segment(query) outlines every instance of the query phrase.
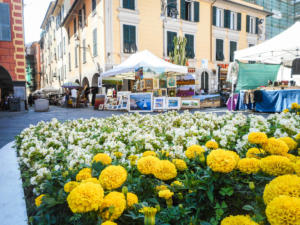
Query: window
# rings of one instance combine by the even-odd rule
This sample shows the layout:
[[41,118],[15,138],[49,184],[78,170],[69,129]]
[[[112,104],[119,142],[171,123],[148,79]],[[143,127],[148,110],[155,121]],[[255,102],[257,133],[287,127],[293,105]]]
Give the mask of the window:
[[84,27],[86,24],[86,8],[84,3],[82,10],[82,15],[83,21],[82,22]]
[[223,10],[219,8],[217,8],[216,13],[216,26],[218,27],[222,27],[222,20],[223,16],[222,18]]
[[123,0],[123,8],[134,10],[135,10],[135,0]]
[[187,0],[181,0],[181,10],[180,15],[181,13],[181,19],[190,21],[199,22],[199,2]]
[[235,12],[230,12],[230,29],[235,30],[237,30],[237,13]]
[[224,60],[223,47],[223,40],[221,39],[216,39],[216,60],[218,61],[222,61]]
[[63,42],[64,50],[64,54],[66,54],[66,43],[65,38],[64,36]]
[[237,49],[237,42],[233,41],[230,41],[230,62],[233,62],[234,60],[234,53]]
[[253,47],[255,45],[250,43],[249,42],[248,47]]
[[123,25],[123,52],[128,54],[135,53],[137,51],[136,40],[136,27],[131,25]]
[[252,16],[247,15],[246,28],[246,32],[253,34],[257,34],[258,32],[258,23],[259,19]]
[[4,3],[0,3],[0,41],[11,41],[11,34],[10,17],[10,9],[9,4]]
[[93,31],[93,55],[94,57],[97,56],[97,29],[96,27]]
[[92,0],[92,11],[94,12],[96,9],[96,0]]
[[177,37],[177,33],[175,32],[168,31],[167,34],[167,53],[168,57],[172,52],[173,55],[174,47],[175,47],[174,44],[174,38]]
[[192,35],[186,34],[185,37],[187,39],[186,48],[186,57],[189,58],[193,59],[195,57],[194,48],[194,36]]
[[68,44],[70,44],[70,28],[67,29],[68,39]]
[[71,71],[71,54],[69,52],[68,56],[69,64],[69,71]]
[[73,21],[73,23],[74,35],[77,31],[77,25],[76,16]]
[[79,67],[78,66],[77,52],[77,45],[75,48],[75,68]]
[[167,3],[167,15],[168,17],[177,18],[177,0],[168,0]]
[[83,48],[83,63],[86,63],[86,40],[84,39],[82,44]]
[[249,33],[254,33],[255,25],[255,21],[253,17],[250,17],[250,23],[249,27],[250,25],[249,29]]

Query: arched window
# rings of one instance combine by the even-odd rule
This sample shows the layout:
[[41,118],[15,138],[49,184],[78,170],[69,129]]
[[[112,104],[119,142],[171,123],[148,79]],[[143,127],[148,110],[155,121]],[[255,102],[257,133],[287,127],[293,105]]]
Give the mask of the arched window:
[[201,77],[201,90],[204,90],[206,93],[209,89],[209,76],[208,72],[202,72]]

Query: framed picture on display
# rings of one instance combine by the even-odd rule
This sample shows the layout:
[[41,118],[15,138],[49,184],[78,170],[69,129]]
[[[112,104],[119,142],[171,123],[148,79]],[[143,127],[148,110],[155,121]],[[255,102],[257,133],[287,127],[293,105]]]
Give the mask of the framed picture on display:
[[167,97],[167,109],[172,110],[179,110],[181,106],[180,100],[182,99],[179,97]]
[[160,90],[153,90],[153,95],[154,97],[158,97],[161,96],[159,93]]
[[176,77],[168,77],[167,80],[167,87],[170,88],[176,88]]
[[168,96],[171,97],[176,97],[176,89],[168,89]]
[[159,80],[159,88],[167,88],[167,80]]
[[166,108],[166,97],[155,97],[154,100],[153,109],[156,110],[165,110]]
[[186,98],[181,98],[181,108],[186,109],[193,109],[200,108],[200,99]]
[[153,79],[144,79],[145,83],[145,84],[144,88],[147,89],[151,89],[152,91],[153,87]]
[[161,91],[161,95],[159,96],[167,96],[167,89],[160,89]]
[[144,80],[140,80],[140,91],[143,91],[145,88],[145,81]]
[[104,105],[106,104],[107,99],[105,94],[96,94],[95,100],[94,109],[98,109],[102,110],[104,109]]
[[129,96],[129,111],[132,112],[152,112],[153,110],[153,94],[149,92],[150,93],[131,93]]
[[153,89],[159,89],[159,79],[153,79]]

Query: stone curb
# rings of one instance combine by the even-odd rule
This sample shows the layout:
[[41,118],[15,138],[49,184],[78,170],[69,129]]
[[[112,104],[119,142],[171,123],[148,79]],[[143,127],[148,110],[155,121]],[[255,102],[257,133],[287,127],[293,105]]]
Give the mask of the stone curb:
[[7,225],[28,225],[26,206],[22,184],[21,176],[17,159],[16,150],[13,148],[14,142],[10,142],[10,143],[4,146],[0,151],[0,224]]

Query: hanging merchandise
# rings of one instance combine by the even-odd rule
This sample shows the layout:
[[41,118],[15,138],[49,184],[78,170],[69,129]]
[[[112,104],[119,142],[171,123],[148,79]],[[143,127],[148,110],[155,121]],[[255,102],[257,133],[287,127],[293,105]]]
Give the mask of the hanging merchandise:
[[292,73],[290,74],[295,75],[300,75],[300,58],[297,58],[293,60],[292,65]]

